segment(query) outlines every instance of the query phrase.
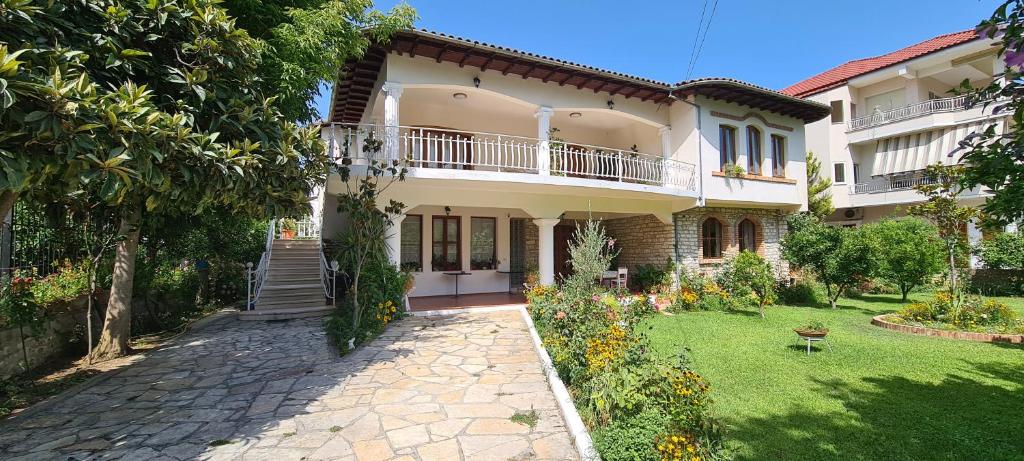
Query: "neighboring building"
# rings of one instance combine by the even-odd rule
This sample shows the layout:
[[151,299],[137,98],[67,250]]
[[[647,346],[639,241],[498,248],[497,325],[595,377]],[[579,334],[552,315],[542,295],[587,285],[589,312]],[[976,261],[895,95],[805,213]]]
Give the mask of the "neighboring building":
[[[782,275],[789,271],[778,249],[788,214],[806,209],[806,190],[804,126],[828,116],[829,107],[730,79],[699,79],[673,85],[428,31],[405,31],[344,68],[334,90],[330,116],[322,131],[334,159],[351,163],[354,175],[365,174],[367,159],[404,162],[410,169],[405,181],[392,185],[381,197],[405,203],[406,211],[389,243],[393,262],[416,272],[413,296],[451,295],[457,276],[460,293],[503,292],[520,283],[523,271],[537,270],[542,282],[550,283],[568,272],[568,245],[576,221],[592,216],[601,219],[620,252],[616,265],[634,270],[640,264],[663,264],[672,259],[691,272],[713,272],[725,258],[745,248],[762,253]],[[335,196],[346,189],[336,173],[329,178],[323,205],[323,236],[331,238],[344,228],[344,217],[335,213]],[[725,173],[727,164],[738,165],[746,172]],[[446,275],[464,270],[469,276]]]
[[[958,143],[969,134],[995,124],[998,130],[1005,129],[1009,114],[992,114],[991,107],[968,106],[966,96],[954,96],[951,91],[966,80],[976,87],[987,85],[1004,70],[995,41],[978,37],[973,29],[939,36],[885,55],[852,61],[797,83],[780,91],[787,94],[831,106],[831,116],[806,125],[806,147],[822,160],[822,169],[833,181],[832,195],[836,211],[828,221],[844,225],[858,225],[894,215],[906,215],[906,205],[922,202],[924,198],[912,188],[926,180],[921,171],[928,165],[938,163],[952,164],[959,161]],[[982,205],[987,194],[983,189],[964,194],[963,203],[972,206]],[[974,222],[967,229],[968,239],[973,243],[981,239],[981,232]]]

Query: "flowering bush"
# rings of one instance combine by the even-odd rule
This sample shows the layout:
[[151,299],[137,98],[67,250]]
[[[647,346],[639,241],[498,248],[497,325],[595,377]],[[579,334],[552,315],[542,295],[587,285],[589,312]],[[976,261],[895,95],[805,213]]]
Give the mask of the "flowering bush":
[[59,270],[43,278],[37,280],[32,284],[31,289],[38,303],[43,306],[47,306],[56,303],[69,301],[87,293],[89,288],[88,267],[87,263],[72,264],[69,260],[64,260]]
[[[594,284],[592,275],[574,275],[560,287],[531,286],[526,292],[530,313],[557,372],[569,389],[585,423],[594,431],[595,443],[603,459],[657,459],[671,452],[658,448],[662,440],[686,438],[690,444],[684,446],[672,441],[672,451],[678,446],[691,455],[685,459],[714,459],[722,450],[722,437],[717,425],[709,415],[709,387],[703,378],[688,368],[685,361],[670,362],[649,353],[649,345],[638,325],[656,310],[648,297],[608,291]],[[591,223],[581,228],[573,251],[573,267],[606,268],[608,254],[600,249],[609,247],[600,229]],[[656,304],[671,300],[673,305],[697,302],[695,290],[689,290],[656,297]],[[577,265],[579,257],[593,259]]]
[[1003,303],[994,299],[985,299],[979,296],[964,295],[960,300],[946,291],[937,293],[931,300],[912,303],[897,313],[896,317],[906,322],[911,322],[934,328],[999,333],[1011,333],[1024,332],[1024,323],[1018,317],[1016,313]]

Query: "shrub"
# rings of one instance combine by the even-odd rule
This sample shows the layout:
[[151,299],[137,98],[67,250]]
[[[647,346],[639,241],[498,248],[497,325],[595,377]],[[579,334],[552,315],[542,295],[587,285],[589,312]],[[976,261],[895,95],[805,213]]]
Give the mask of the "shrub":
[[352,305],[350,296],[339,300],[339,306],[325,323],[325,328],[329,337],[340,353],[348,352],[348,340],[353,339],[356,346],[363,344],[380,334],[391,322],[400,318],[404,313],[403,306],[406,289],[411,274],[401,271],[393,265],[384,263],[364,265],[361,283],[363,288],[359,294],[363,310],[358,329],[352,329]]
[[593,431],[594,446],[601,455],[602,459],[609,461],[657,461],[662,459],[656,448],[656,439],[664,433],[669,419],[661,412],[653,410],[648,410],[633,416],[613,421],[608,425]]
[[692,276],[681,274],[680,281],[680,287],[672,298],[672,303],[670,307],[671,311],[720,311],[734,308],[736,303],[731,293],[710,277],[700,274]]
[[898,312],[897,317],[907,321],[916,322],[929,326],[970,331],[1013,332],[1020,328],[1021,324],[1016,313],[1003,303],[997,300],[968,295],[959,300],[948,292],[938,292],[933,299],[922,302],[913,303]]
[[666,292],[670,290],[672,285],[672,276],[675,269],[675,266],[671,259],[668,259],[665,265],[660,267],[655,265],[650,265],[646,264],[637,266],[629,278],[634,290],[646,293],[655,293]]
[[736,297],[748,297],[753,298],[758,306],[761,317],[765,317],[765,306],[774,302],[776,298],[775,286],[776,282],[770,265],[759,255],[750,251],[743,251],[733,259],[723,270],[721,277],[725,281],[727,289]]
[[1024,235],[1016,232],[1004,232],[998,233],[983,241],[978,249],[978,253],[987,268],[996,269],[1024,269]]
[[792,283],[780,282],[777,288],[778,298],[781,303],[791,305],[813,305],[828,302],[824,289],[820,283],[809,277],[805,277]]
[[65,260],[58,271],[40,279],[36,279],[31,288],[37,302],[44,307],[57,303],[70,301],[89,292],[88,266],[86,263],[72,264],[69,260]]

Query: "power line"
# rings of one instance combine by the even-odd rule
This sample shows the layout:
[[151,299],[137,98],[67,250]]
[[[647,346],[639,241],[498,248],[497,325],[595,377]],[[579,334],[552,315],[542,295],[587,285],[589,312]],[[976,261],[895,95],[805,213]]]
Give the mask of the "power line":
[[706,26],[704,29],[704,33],[701,39],[700,44],[696,51],[694,58],[687,73],[686,79],[689,80],[692,72],[693,68],[698,60],[701,52],[709,30],[714,16],[717,9],[718,0],[715,0],[713,7]]
[[704,1],[700,17],[698,23],[698,27],[695,32],[695,35],[688,62],[687,71],[687,80],[688,78],[689,70],[692,66],[698,43],[704,23],[704,18],[707,4],[707,0]]

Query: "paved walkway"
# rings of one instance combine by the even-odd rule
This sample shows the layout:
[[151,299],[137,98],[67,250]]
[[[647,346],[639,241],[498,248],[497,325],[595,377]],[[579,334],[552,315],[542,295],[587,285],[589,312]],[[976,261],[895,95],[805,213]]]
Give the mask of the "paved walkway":
[[[575,452],[520,315],[514,311],[432,318],[409,318],[392,325],[380,339],[344,358],[336,358],[327,346],[320,319],[281,322],[235,322],[184,338],[105,380],[38,413],[0,424],[0,459],[126,459],[359,460],[428,460],[577,459]],[[511,420],[513,414],[534,409],[539,417],[534,428]]]

